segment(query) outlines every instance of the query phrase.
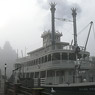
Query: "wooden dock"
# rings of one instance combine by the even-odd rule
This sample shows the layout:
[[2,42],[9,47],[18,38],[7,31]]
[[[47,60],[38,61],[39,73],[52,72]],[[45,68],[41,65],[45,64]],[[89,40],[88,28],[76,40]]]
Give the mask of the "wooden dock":
[[2,77],[0,80],[0,95],[4,95],[4,79]]

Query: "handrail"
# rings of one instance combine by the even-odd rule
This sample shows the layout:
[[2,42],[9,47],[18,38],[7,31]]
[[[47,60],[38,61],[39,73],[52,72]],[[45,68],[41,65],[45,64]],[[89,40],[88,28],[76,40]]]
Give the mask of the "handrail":
[[[43,88],[30,88],[22,86],[20,83],[14,84],[7,82],[6,87],[6,95],[8,94],[9,95],[11,94],[12,95],[24,94],[25,95],[40,95],[41,92],[42,94]],[[45,95],[47,95],[46,93]]]

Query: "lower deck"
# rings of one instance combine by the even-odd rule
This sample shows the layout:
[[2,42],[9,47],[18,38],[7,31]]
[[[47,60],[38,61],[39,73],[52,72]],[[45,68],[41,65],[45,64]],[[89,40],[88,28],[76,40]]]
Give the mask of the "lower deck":
[[19,72],[19,80],[22,81],[28,81],[26,82],[31,81],[29,82],[33,81],[34,82],[34,86],[38,86],[39,78],[40,80],[40,84],[41,86],[46,85],[65,85],[75,83],[91,82],[94,82],[95,80],[95,73],[91,74],[93,73],[89,73],[89,70],[81,70],[77,73],[76,74],[76,69],[74,69],[64,70],[66,69],[62,70],[64,69],[58,70],[60,69],[55,69],[53,70],[48,70],[36,72],[25,73]]

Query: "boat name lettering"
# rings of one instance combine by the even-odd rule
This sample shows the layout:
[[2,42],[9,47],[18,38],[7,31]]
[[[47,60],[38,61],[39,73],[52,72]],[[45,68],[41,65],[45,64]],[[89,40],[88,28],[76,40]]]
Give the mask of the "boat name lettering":
[[85,91],[89,90],[90,91],[95,90],[95,88],[79,88],[80,91]]
[[89,90],[95,90],[95,88],[89,88]]
[[84,91],[88,90],[88,88],[79,88],[79,90]]

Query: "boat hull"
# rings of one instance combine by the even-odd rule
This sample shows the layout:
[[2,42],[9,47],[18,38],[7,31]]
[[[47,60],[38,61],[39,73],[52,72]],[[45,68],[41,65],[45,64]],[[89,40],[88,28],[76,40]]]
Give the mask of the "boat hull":
[[47,94],[61,95],[95,95],[95,85],[90,85],[88,86],[73,86],[61,87],[57,87],[53,86],[49,87],[50,86],[46,87],[46,86],[42,88],[45,88],[45,91],[43,91]]

